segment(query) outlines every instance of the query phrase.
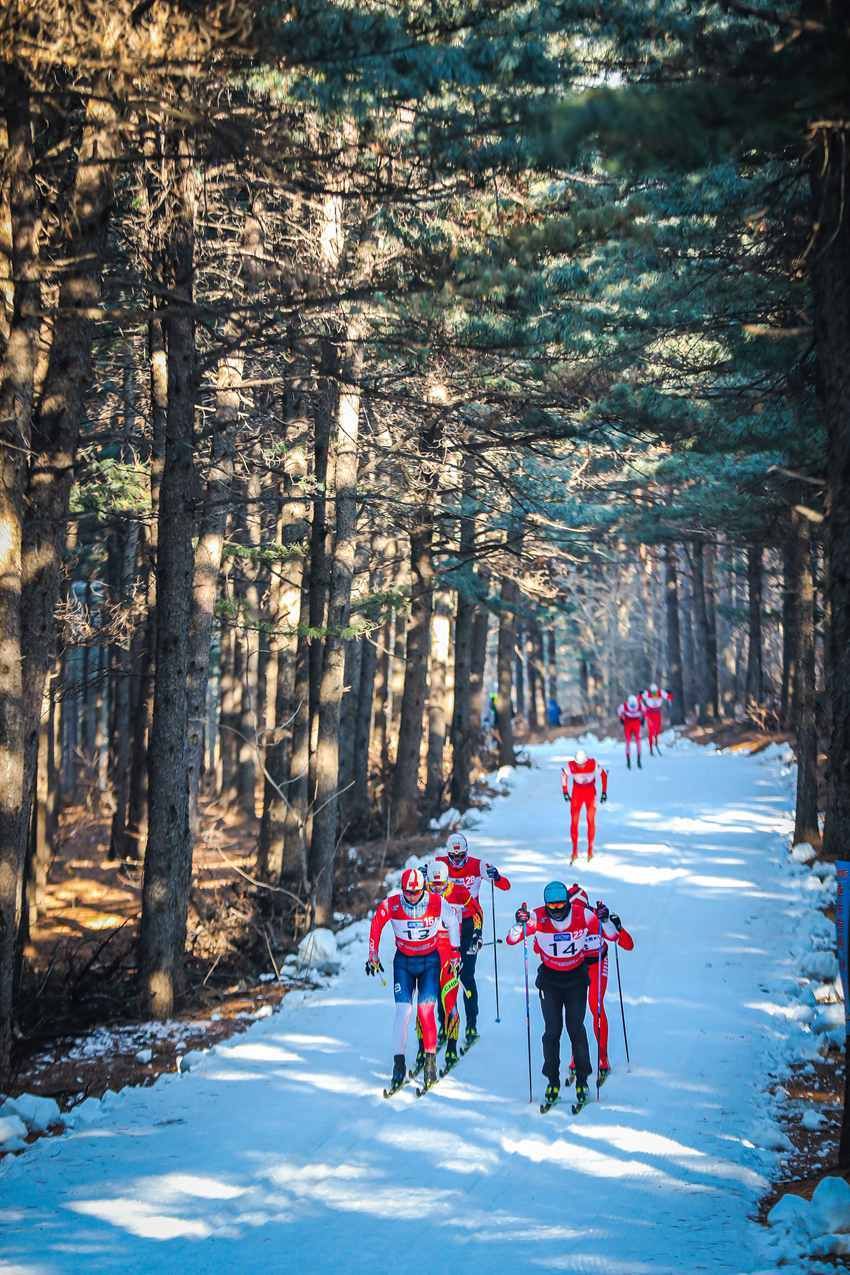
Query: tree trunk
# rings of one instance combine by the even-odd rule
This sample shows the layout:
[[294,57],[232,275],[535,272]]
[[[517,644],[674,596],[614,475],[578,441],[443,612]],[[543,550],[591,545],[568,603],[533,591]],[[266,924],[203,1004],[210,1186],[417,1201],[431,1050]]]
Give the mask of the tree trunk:
[[668,672],[668,687],[673,697],[670,711],[671,724],[680,725],[685,721],[684,691],[680,632],[677,563],[675,547],[669,543],[665,547],[665,599]]
[[525,668],[523,656],[524,636],[524,623],[517,621],[515,625],[514,676],[514,693],[516,714],[525,718],[527,713],[525,687]]
[[369,635],[361,638],[360,676],[357,703],[357,711],[354,726],[354,751],[353,786],[349,812],[350,825],[353,832],[362,830],[368,827],[370,808],[369,773],[370,741],[374,692],[378,657],[375,636]]
[[164,461],[168,395],[168,371],[163,320],[157,317],[150,320],[148,327],[148,346],[151,412],[151,431],[149,521],[143,533],[143,575],[146,610],[142,656],[138,673],[137,701],[139,706],[133,725],[133,751],[128,810],[125,854],[139,860],[147,841],[148,763],[148,746],[153,717],[157,616],[157,560],[159,504]]
[[449,597],[445,592],[439,592],[436,597],[431,627],[431,650],[428,698],[428,742],[424,810],[426,817],[436,817],[441,811],[444,788],[444,773],[443,769],[447,724],[451,720],[448,672],[451,638],[451,609]]
[[328,604],[328,633],[326,638],[318,707],[315,804],[310,845],[310,877],[316,926],[328,925],[332,921],[335,859],[338,823],[339,740],[341,704],[344,686],[345,632],[349,622],[355,559],[355,538],[360,400],[360,379],[363,357],[362,332],[359,323],[351,320],[347,345],[341,361],[334,474],[336,505],[336,529]]
[[717,613],[716,602],[716,552],[714,544],[709,543],[703,547],[704,579],[704,594],[706,613],[706,657],[709,707],[711,715],[715,718],[719,717],[720,711],[718,664]]
[[485,709],[485,672],[490,616],[490,611],[487,605],[490,579],[489,572],[481,569],[478,577],[481,583],[482,600],[477,604],[473,619],[471,646],[470,705],[469,713],[470,765],[474,767],[482,751],[484,713]]
[[782,663],[780,701],[780,712],[783,728],[787,730],[794,730],[797,722],[797,687],[799,671],[800,639],[798,628],[801,607],[800,592],[800,539],[794,519],[800,516],[792,513],[787,534],[783,542],[782,623]]
[[207,710],[207,690],[211,645],[234,470],[234,452],[239,417],[240,385],[243,377],[244,357],[235,351],[223,357],[219,364],[212,430],[212,451],[201,520],[193,563],[191,622],[189,638],[189,661],[187,758],[189,794],[189,829],[193,845],[199,832],[199,796],[203,759]]
[[412,598],[406,633],[404,687],[401,699],[401,709],[392,798],[392,825],[395,832],[402,835],[415,832],[419,822],[419,767],[428,667],[434,574],[432,557],[433,505],[420,505],[416,524],[411,533]]
[[196,207],[195,180],[188,142],[182,138],[173,165],[173,211],[166,256],[171,297],[166,325],[168,360],[168,398],[165,460],[160,498],[157,576],[158,613],[154,707],[150,744],[149,831],[145,864],[139,946],[139,969],[144,1011],[161,1020],[170,1017],[181,985],[192,862],[192,846],[189,825],[188,751],[185,744],[188,727],[190,652],[190,628],[192,616],[194,463],[193,432],[197,376],[193,304],[194,239]]
[[23,707],[24,690],[21,615],[24,498],[27,453],[30,445],[32,409],[40,296],[36,274],[38,201],[32,167],[32,131],[28,86],[14,64],[4,66],[6,142],[6,173],[12,285],[12,303],[5,357],[0,372],[0,577],[4,582],[0,597],[0,1082],[7,1075],[11,1046],[16,945],[22,904],[26,821],[21,819],[24,798],[26,725]]
[[762,568],[763,546],[759,544],[752,544],[747,549],[748,603],[748,627],[749,637],[745,696],[748,706],[759,705],[764,701],[763,653],[762,642]]
[[792,516],[792,527],[798,538],[796,576],[798,581],[797,616],[792,626],[799,639],[797,752],[797,780],[794,843],[817,841],[819,837],[817,776],[818,736],[816,717],[815,668],[815,602],[812,546],[809,521],[796,511]]
[[[362,638],[356,638],[345,641],[343,689],[340,712],[339,745],[339,773],[338,786],[340,790],[338,815],[339,837],[343,837],[350,826],[354,779],[354,746],[355,724],[357,718],[362,652]],[[355,562],[355,576],[358,568]]]
[[531,638],[531,647],[528,661],[530,684],[529,719],[535,721],[535,729],[545,730],[547,722],[545,688],[545,661],[543,632],[539,621],[535,620],[530,626]]
[[512,675],[515,662],[517,586],[510,577],[504,577],[501,584],[497,668],[496,724],[499,740],[499,765],[515,765],[513,741]]
[[710,688],[711,680],[709,665],[709,627],[704,568],[703,548],[701,543],[695,542],[687,551],[691,562],[693,574],[692,582],[694,653],[697,721],[702,724],[709,721],[712,715],[711,692]]
[[547,648],[546,662],[547,670],[547,696],[557,703],[559,691],[558,682],[558,671],[556,637],[555,625],[551,624],[546,632]]
[[[451,729],[452,753],[451,800],[454,808],[465,811],[470,805],[470,781],[474,741],[471,722],[473,685],[472,670],[474,625],[479,606],[472,592],[474,576],[468,568],[458,586],[455,626],[454,696]],[[474,521],[470,518],[463,518],[461,525],[460,558],[465,563],[474,550]]]

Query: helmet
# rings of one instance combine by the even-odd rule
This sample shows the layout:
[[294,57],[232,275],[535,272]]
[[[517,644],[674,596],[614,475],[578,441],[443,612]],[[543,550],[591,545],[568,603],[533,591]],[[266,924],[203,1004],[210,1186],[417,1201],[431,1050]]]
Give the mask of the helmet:
[[461,867],[465,863],[468,853],[468,843],[464,834],[460,832],[455,832],[449,838],[447,844],[447,856],[451,864],[456,867]]
[[449,881],[449,874],[447,866],[444,862],[437,860],[432,863],[428,866],[427,879],[428,889],[434,892],[442,894],[445,890]]
[[544,889],[544,903],[547,914],[554,920],[564,920],[569,910],[570,902],[567,887],[561,881],[552,881]]
[[588,761],[586,750],[580,749],[576,751],[574,760],[579,765],[583,765]]
[[569,897],[571,902],[580,902],[589,907],[589,900],[586,892],[577,882],[569,887]]
[[404,901],[412,905],[420,902],[425,892],[425,877],[421,870],[414,868],[409,868],[402,873],[401,882],[401,892]]
[[658,689],[659,689],[657,684],[653,682],[650,685],[650,693],[654,695],[658,694]]
[[633,694],[628,697],[627,704],[630,709],[636,709],[638,705],[638,700],[636,695]]

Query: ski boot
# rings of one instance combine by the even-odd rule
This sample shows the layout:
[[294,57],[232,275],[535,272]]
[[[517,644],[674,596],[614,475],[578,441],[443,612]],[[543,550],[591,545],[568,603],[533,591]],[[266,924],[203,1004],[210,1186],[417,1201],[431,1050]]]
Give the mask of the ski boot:
[[389,1098],[399,1089],[403,1086],[407,1078],[406,1064],[406,1060],[403,1054],[394,1055],[392,1076],[390,1084],[384,1091],[384,1098]]
[[627,754],[627,767],[630,771],[631,769],[631,758],[629,754]]
[[459,1059],[457,1040],[453,1038],[447,1038],[443,1069],[441,1074],[444,1075],[448,1072],[455,1066]]
[[578,850],[576,849],[572,851],[570,862],[571,866],[577,862],[578,858]]
[[576,1083],[576,1100],[572,1106],[572,1113],[577,1115],[589,1099],[589,1090],[587,1084],[582,1084]]
[[609,1064],[599,1065],[597,1076],[598,1084],[601,1087],[610,1074],[611,1069]]
[[540,1106],[540,1110],[541,1114],[545,1113],[558,1101],[560,1093],[560,1085],[550,1081],[546,1088],[543,1102]]
[[430,1052],[425,1055],[423,1079],[423,1090],[430,1088],[438,1079],[437,1072],[436,1053]]
[[587,863],[591,862],[593,858],[593,850],[589,846],[587,853]]
[[468,1025],[467,1029],[462,1053],[466,1053],[479,1039],[479,1032],[475,1026],[469,1027]]
[[420,1039],[419,1045],[414,1064],[411,1070],[411,1075],[416,1075],[421,1072],[425,1063],[426,1057],[425,1051],[422,1043]]
[[649,748],[650,756],[653,756],[654,754],[653,742],[649,740]]
[[642,769],[642,763],[641,756],[639,753],[637,756],[637,767],[638,769]]

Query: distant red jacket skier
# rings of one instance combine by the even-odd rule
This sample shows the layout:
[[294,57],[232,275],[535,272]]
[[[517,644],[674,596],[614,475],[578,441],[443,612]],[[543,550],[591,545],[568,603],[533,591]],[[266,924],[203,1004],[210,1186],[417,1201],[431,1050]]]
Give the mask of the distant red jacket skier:
[[426,1087],[436,1080],[436,1058],[437,1030],[434,1010],[439,988],[440,964],[439,946],[441,929],[446,927],[452,958],[460,960],[460,934],[456,911],[439,894],[427,892],[424,874],[418,869],[410,868],[403,871],[400,891],[389,895],[378,907],[371,922],[366,974],[376,975],[383,969],[379,956],[380,939],[387,922],[393,929],[396,945],[393,969],[396,1010],[394,1029],[394,1064],[392,1088],[401,1084],[406,1073],[405,1048],[410,1021],[413,1013],[413,993],[417,991],[418,1015],[426,1057],[424,1078]]
[[648,690],[643,691],[640,696],[640,701],[644,710],[650,751],[651,755],[658,747],[658,742],[662,726],[662,709],[665,702],[672,702],[672,693],[660,688],[656,683],[652,683]]
[[473,900],[476,906],[482,881],[486,879],[492,880],[497,889],[505,891],[510,890],[510,881],[492,863],[470,856],[467,839],[463,833],[457,831],[449,837],[445,854],[436,856],[437,862],[445,863],[448,868],[450,880],[466,887],[470,895],[470,900],[463,908],[461,931],[461,951],[462,957],[461,980],[467,993],[463,1000],[466,1017],[466,1040],[468,1045],[477,1038],[478,994],[475,973],[477,955],[481,945],[480,932],[475,929]]
[[[624,951],[634,950],[634,940],[622,924],[618,916],[610,912],[606,905],[599,900],[595,912],[600,921],[607,919],[617,932],[616,937],[612,939],[599,933],[588,935],[585,945],[585,961],[589,976],[588,1003],[592,1015],[594,1030],[599,1049],[600,1080],[604,1080],[610,1070],[608,1055],[608,1023],[604,1005],[604,1000],[608,982],[608,941],[616,942]],[[580,902],[588,907],[588,895],[579,885],[575,884],[569,890],[571,900]],[[570,1065],[571,1073],[576,1068],[572,1059]]]
[[601,804],[607,801],[608,772],[580,748],[561,772],[564,801],[569,801],[571,814],[570,829],[572,847],[571,864],[577,860],[580,816],[582,809],[586,810],[587,833],[587,857],[589,861],[593,856],[596,822],[597,776],[601,777]]
[[587,1099],[587,1079],[592,1069],[584,1021],[588,990],[588,975],[585,959],[589,939],[601,932],[610,941],[616,940],[616,930],[607,918],[603,923],[583,902],[570,900],[567,888],[562,882],[554,881],[545,886],[543,906],[530,911],[524,903],[515,913],[516,924],[505,939],[510,946],[522,942],[524,933],[534,938],[534,949],[541,958],[535,984],[539,992],[545,1027],[543,1036],[544,1072],[549,1082],[546,1092],[546,1102],[556,1101],[560,1088],[560,1040],[565,1020],[575,1060],[577,1098],[581,1103]]
[[627,767],[631,770],[631,744],[633,740],[636,744],[637,766],[641,769],[641,729],[645,716],[643,708],[637,695],[631,695],[617,708],[617,713],[624,727]]

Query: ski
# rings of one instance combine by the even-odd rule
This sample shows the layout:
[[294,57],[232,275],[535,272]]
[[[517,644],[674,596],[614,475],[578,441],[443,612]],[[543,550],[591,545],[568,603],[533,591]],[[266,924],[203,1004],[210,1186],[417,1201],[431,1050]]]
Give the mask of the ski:
[[447,1075],[456,1067],[462,1056],[462,1052],[458,1052],[454,1057],[445,1059],[445,1065],[439,1072],[439,1078],[442,1078]]
[[458,1054],[459,1058],[465,1056],[481,1037],[477,1034],[471,1039],[467,1038],[463,1045],[459,1049]]
[[547,1102],[545,1101],[539,1105],[539,1110],[540,1114],[544,1114],[560,1103],[561,1100],[560,1095],[552,1101]]
[[415,1092],[416,1098],[421,1098],[431,1090],[438,1084],[440,1078],[439,1074],[431,1083],[430,1085],[417,1086]]
[[393,1096],[409,1082],[412,1078],[409,1072],[398,1084],[383,1088],[383,1095],[384,1099],[389,1099]]
[[577,1101],[571,1105],[571,1111],[574,1116],[580,1112],[589,1100],[589,1090],[585,1090],[583,1094],[577,1090]]

